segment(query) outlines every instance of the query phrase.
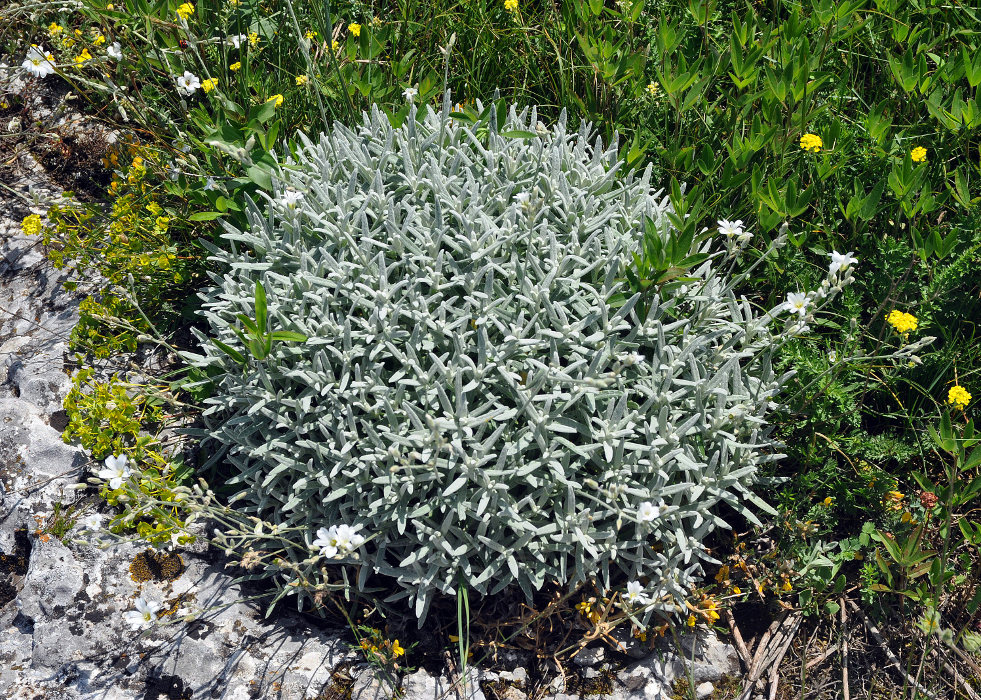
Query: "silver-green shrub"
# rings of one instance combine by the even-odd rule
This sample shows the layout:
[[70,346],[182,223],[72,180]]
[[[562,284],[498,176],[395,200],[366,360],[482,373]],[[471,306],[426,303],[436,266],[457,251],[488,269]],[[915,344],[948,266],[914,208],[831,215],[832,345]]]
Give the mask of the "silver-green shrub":
[[[691,273],[692,281],[653,297],[642,319],[636,295],[623,302],[625,266],[639,245],[647,217],[667,236],[669,202],[650,184],[650,172],[623,173],[614,148],[593,139],[589,125],[569,131],[564,116],[550,129],[539,122],[534,108],[472,124],[439,112],[413,111],[399,129],[375,110],[354,130],[341,126],[295,153],[264,211],[251,205],[249,231],[229,230],[212,260],[227,271],[205,296],[204,312],[214,337],[249,358],[244,365],[202,336],[203,353],[190,358],[213,377],[214,392],[206,412],[210,435],[226,448],[242,510],[306,535],[292,568],[307,585],[323,581],[328,556],[358,569],[360,587],[370,573],[395,578],[422,620],[434,592],[454,593],[461,584],[486,595],[516,584],[528,597],[548,580],[572,585],[592,578],[607,589],[625,579],[643,581],[643,599],[668,610],[687,592],[707,555],[702,543],[715,527],[727,527],[715,508],[723,502],[754,520],[745,500],[764,506],[750,491],[761,464],[776,458],[765,419],[784,380],[771,369],[771,355],[783,339],[801,330],[806,309],[795,315],[788,304],[760,314],[733,292],[733,282],[717,270],[739,253],[732,243]],[[255,282],[261,281],[268,299],[269,327],[304,334],[306,343],[278,342],[263,360],[252,359],[234,331],[239,313],[255,319]]]

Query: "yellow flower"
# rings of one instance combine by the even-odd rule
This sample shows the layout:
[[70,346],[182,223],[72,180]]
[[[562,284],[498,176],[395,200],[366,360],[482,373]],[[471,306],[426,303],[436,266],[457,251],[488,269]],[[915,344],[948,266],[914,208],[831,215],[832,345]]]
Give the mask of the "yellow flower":
[[48,32],[50,37],[54,37],[59,35],[63,32],[64,28],[56,23],[58,22],[52,22],[48,28]]
[[41,217],[37,214],[32,214],[23,219],[21,227],[24,235],[36,235],[40,233],[42,228],[42,222]]
[[652,96],[656,94],[659,89],[659,85],[651,81],[646,88],[647,93]]
[[340,47],[340,44],[338,40],[334,40],[332,41],[332,45],[331,47],[334,52],[338,51]]
[[114,9],[114,5],[112,4],[107,4],[105,9],[108,11],[113,11]]
[[104,36],[100,33],[94,38],[93,43],[96,46],[100,46],[105,43],[106,40]]
[[915,316],[893,309],[886,317],[887,322],[895,328],[899,333],[907,333],[916,330],[918,326],[918,320]]
[[311,40],[318,36],[318,33],[310,30],[309,30],[305,33],[305,37],[307,40]]
[[398,640],[396,639],[392,646],[392,652],[394,657],[397,658],[404,655],[405,651],[400,645]]
[[229,4],[235,7],[239,6],[241,4],[241,0],[229,0]]
[[184,2],[176,10],[176,14],[180,17],[185,20],[195,12],[194,4]]
[[241,67],[241,62],[235,62],[229,66],[229,70],[233,72],[238,71]]
[[360,36],[361,29],[361,25],[356,23],[351,23],[348,27],[349,33],[356,37]]
[[686,624],[690,627],[694,627],[696,624],[696,618],[694,614],[690,614],[687,619]]
[[218,82],[217,78],[209,78],[201,81],[201,87],[205,93],[209,93],[217,87]]
[[781,587],[781,590],[786,591],[790,591],[792,590],[792,586],[789,580],[785,580]]
[[925,162],[927,154],[927,149],[923,147],[915,147],[911,152],[911,158],[913,162]]
[[73,59],[76,64],[80,65],[87,61],[93,59],[87,48],[83,48],[82,52],[77,56]]
[[820,151],[823,146],[823,141],[818,135],[807,133],[800,138],[800,147],[806,151],[816,153]]
[[274,101],[275,105],[273,106],[278,107],[282,105],[284,101],[284,98],[282,94],[276,94],[268,98],[266,102]]
[[824,499],[823,504],[828,507],[830,507],[831,506],[833,502],[833,498],[829,496]]
[[382,26],[383,22],[382,21],[378,16],[373,16],[372,20],[371,22],[372,26],[377,28]]
[[160,216],[156,218],[155,222],[157,227],[161,230],[166,230],[169,225],[169,217]]
[[295,81],[297,86],[301,86],[307,83],[309,79],[307,75],[300,75],[295,77]]
[[504,0],[504,8],[508,11],[513,12],[517,12],[518,8],[518,0]]
[[970,402],[973,396],[965,389],[957,384],[949,390],[947,403],[959,406],[957,407],[964,409]]
[[254,47],[258,44],[260,40],[259,35],[255,32],[253,32],[248,35],[248,39],[250,46]]
[[152,202],[145,207],[149,212],[155,216],[159,216],[162,210],[160,206],[157,202]]
[[739,595],[741,594],[741,590],[738,586],[733,586],[731,590],[731,593],[735,595]]
[[908,511],[904,511],[901,517],[901,522],[906,523],[910,522],[912,520],[912,516],[910,512]]

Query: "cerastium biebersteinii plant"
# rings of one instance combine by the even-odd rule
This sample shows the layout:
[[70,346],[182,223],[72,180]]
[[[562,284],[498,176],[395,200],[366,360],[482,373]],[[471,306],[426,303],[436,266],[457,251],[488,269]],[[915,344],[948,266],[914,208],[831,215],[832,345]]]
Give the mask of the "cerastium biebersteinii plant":
[[[765,419],[784,380],[771,368],[771,356],[782,341],[803,331],[811,313],[851,279],[851,262],[838,263],[821,288],[760,314],[732,291],[739,279],[719,271],[736,263],[739,250],[732,245],[700,263],[683,279],[632,296],[623,278],[646,228],[669,237],[668,200],[650,185],[650,172],[623,174],[613,148],[591,141],[590,125],[569,132],[564,115],[551,129],[537,120],[536,110],[490,109],[474,123],[449,112],[447,98],[443,112],[413,110],[399,129],[376,109],[354,130],[340,125],[314,143],[304,139],[264,213],[252,203],[249,231],[227,230],[227,250],[214,249],[212,261],[228,270],[205,295],[204,313],[220,346],[202,335],[203,354],[187,356],[213,383],[205,419],[238,488],[237,508],[297,535],[276,569],[301,593],[324,586],[329,562],[357,571],[359,588],[371,573],[395,578],[422,622],[434,592],[455,593],[460,585],[490,595],[516,583],[528,598],[548,580],[573,585],[592,578],[607,589],[631,579],[631,601],[671,613],[708,557],[702,543],[715,527],[727,527],[714,508],[722,502],[756,522],[748,503],[766,507],[750,490],[761,464],[777,458]],[[291,342],[269,342],[256,359],[238,326],[244,317],[294,335]],[[268,535],[258,529],[248,546],[261,550]]]

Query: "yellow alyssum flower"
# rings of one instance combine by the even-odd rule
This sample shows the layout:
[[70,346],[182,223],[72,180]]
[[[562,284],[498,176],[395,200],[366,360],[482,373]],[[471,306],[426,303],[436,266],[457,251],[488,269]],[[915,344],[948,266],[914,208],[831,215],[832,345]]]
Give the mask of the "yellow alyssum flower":
[[233,72],[238,71],[241,67],[241,62],[235,62],[229,66],[229,70]]
[[218,82],[217,78],[209,78],[201,81],[201,88],[205,93],[209,93],[217,87]]
[[333,40],[331,46],[332,50],[336,52],[340,49],[340,44],[338,40]]
[[656,82],[652,82],[647,85],[646,90],[648,94],[652,96],[656,94],[659,90],[659,86]]
[[33,214],[24,218],[21,225],[22,231],[24,235],[37,235],[41,232],[42,226],[42,222],[41,217],[37,214]]
[[318,36],[318,33],[314,31],[310,30],[309,30],[305,33],[305,37],[307,40],[311,40]]
[[54,37],[60,35],[64,30],[64,28],[56,22],[52,22],[48,28],[48,32],[50,37]]
[[927,149],[923,147],[915,147],[911,152],[911,160],[914,162],[925,162],[927,154]]
[[351,23],[348,27],[349,33],[356,37],[360,36],[361,29],[361,25],[357,23]]
[[185,20],[189,17],[194,14],[195,8],[193,4],[185,2],[179,6],[176,10],[176,14],[180,17]]
[[304,75],[300,75],[295,77],[295,82],[297,86],[301,86],[307,83],[309,80],[308,76]]
[[518,8],[518,0],[504,0],[504,8],[508,11],[513,12],[517,12]]
[[918,326],[918,320],[915,316],[893,309],[886,317],[887,322],[895,328],[899,333],[907,333],[916,330]]
[[970,402],[973,396],[968,391],[961,386],[955,385],[949,390],[947,403],[956,405],[963,410]]
[[820,151],[823,146],[823,141],[817,134],[805,133],[800,139],[800,147],[806,151],[816,153]]
[[96,46],[100,46],[106,42],[105,36],[100,33],[93,39],[93,44]]
[[108,11],[113,11],[114,9],[114,5],[112,4],[107,4],[105,9]]
[[273,105],[278,108],[283,104],[284,98],[282,94],[275,94],[266,100],[267,103],[272,101],[276,104]]
[[256,47],[260,40],[259,33],[253,32],[248,34],[248,41],[251,47]]
[[73,59],[76,64],[81,65],[87,61],[93,59],[87,48],[83,48],[82,52],[77,56]]

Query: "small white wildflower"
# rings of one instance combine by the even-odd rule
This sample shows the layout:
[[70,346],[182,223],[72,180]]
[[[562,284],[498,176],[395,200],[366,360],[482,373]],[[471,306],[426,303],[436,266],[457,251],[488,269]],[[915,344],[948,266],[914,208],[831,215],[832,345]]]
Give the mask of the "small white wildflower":
[[809,305],[810,301],[807,294],[803,292],[792,292],[787,295],[787,300],[784,305],[787,310],[793,313],[797,313],[803,317],[807,312],[807,306]]
[[303,198],[303,194],[295,190],[289,189],[281,193],[279,200],[282,205],[288,208],[295,208],[298,202]]
[[95,531],[100,529],[101,525],[101,516],[97,514],[93,513],[78,520],[76,526],[83,530]]
[[122,54],[121,45],[119,42],[115,42],[107,48],[107,56],[117,61],[122,59]]
[[34,76],[42,78],[55,72],[54,59],[53,55],[45,51],[43,46],[34,45],[28,51],[25,59],[22,64],[22,67]]
[[195,91],[201,87],[200,81],[198,77],[186,70],[184,74],[176,79],[178,92],[186,96],[192,95]]
[[857,264],[858,260],[852,256],[852,252],[841,254],[836,251],[830,252],[831,261],[829,269],[829,274],[833,276],[834,275],[841,271],[847,270],[850,265]]
[[514,199],[523,206],[527,206],[530,201],[530,194],[527,192],[520,192],[514,195]]
[[216,178],[208,176],[206,180],[204,187],[204,191],[209,191],[217,189]]
[[234,46],[235,49],[239,49],[243,41],[245,41],[249,38],[244,34],[239,34],[237,35],[229,36],[228,39],[229,43]]
[[663,501],[657,505],[644,501],[638,507],[637,516],[639,521],[644,522],[652,522],[660,515],[664,507]]
[[139,597],[134,602],[135,610],[128,611],[123,615],[124,621],[134,629],[143,629],[152,625],[155,620],[156,613],[163,607],[159,603],[147,601],[143,597]]
[[405,99],[410,102],[414,100],[414,99],[418,93],[418,89],[411,87],[407,87],[402,93]]
[[118,489],[122,484],[125,479],[129,478],[132,472],[128,464],[128,459],[126,455],[114,456],[106,457],[105,462],[106,468],[99,471],[97,475],[100,479],[107,480],[111,489]]
[[741,220],[734,221],[720,220],[717,223],[719,233],[731,239],[735,237],[738,238],[744,234],[743,223]]
[[642,605],[646,603],[648,599],[644,592],[644,588],[640,582],[635,580],[628,582],[627,586],[625,599],[628,603],[636,605]]
[[536,125],[536,133],[540,136],[545,136],[549,134],[549,130],[546,124],[542,121],[538,121]]
[[332,558],[346,555],[363,544],[364,538],[348,525],[344,524],[339,526],[318,529],[316,538],[312,543],[313,547],[320,550],[321,557]]
[[837,352],[834,350],[830,350],[828,353],[828,357],[829,361],[833,364],[837,362],[838,357],[837,356]]

